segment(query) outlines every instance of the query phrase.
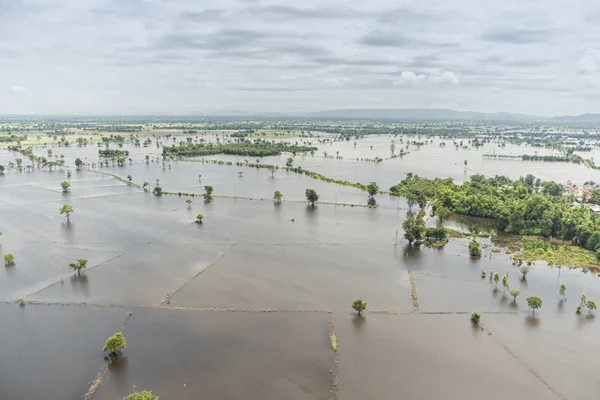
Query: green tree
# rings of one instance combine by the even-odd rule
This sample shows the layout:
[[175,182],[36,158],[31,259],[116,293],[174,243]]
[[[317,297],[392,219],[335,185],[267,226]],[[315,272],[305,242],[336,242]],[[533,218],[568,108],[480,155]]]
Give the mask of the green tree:
[[357,300],[353,302],[352,307],[358,314],[359,315],[361,315],[365,310],[367,306],[367,303],[362,301],[363,300]]
[[418,243],[422,241],[425,237],[427,230],[423,221],[421,212],[417,217],[409,216],[402,224],[404,232],[404,238],[409,241],[410,246],[414,242]]
[[526,299],[528,306],[533,312],[533,314],[535,314],[535,310],[541,308],[543,303],[542,299],[538,298],[540,297],[531,296]]
[[69,192],[71,184],[67,181],[62,181],[61,184],[61,188],[62,186],[63,193],[65,193]]
[[212,200],[213,186],[207,185],[205,187],[204,185],[205,192],[203,195],[204,199],[207,201],[208,201]]
[[203,214],[197,214],[197,216],[195,222],[199,224],[202,224],[203,222],[203,218],[204,218]]
[[123,334],[119,332],[108,338],[104,346],[103,351],[108,351],[111,355],[115,355],[115,356],[127,347],[127,343]]
[[565,284],[561,282],[559,292],[563,299],[563,301],[566,295],[566,292],[567,288]]
[[522,278],[525,279],[526,279],[526,276],[529,271],[529,267],[527,266],[523,266],[519,269],[522,274]]
[[163,190],[161,186],[157,185],[156,185],[153,190],[152,192],[157,196],[161,196],[163,194]]
[[191,199],[187,199],[186,202],[188,206],[188,208],[191,208],[192,201]]
[[5,167],[2,165],[0,165],[0,175],[4,175]]
[[370,197],[372,197],[378,193],[379,192],[379,188],[376,182],[370,182],[368,186],[367,184],[367,190],[368,192]]
[[68,204],[65,204],[59,209],[60,215],[65,214],[66,214],[67,220],[67,222],[70,222],[70,214],[74,212],[74,210],[72,206]]
[[508,278],[506,274],[504,276],[503,274],[502,280],[502,284],[504,289],[509,289]]
[[311,204],[312,208],[318,200],[319,199],[319,195],[317,193],[314,189],[306,189],[305,194],[307,201]]
[[159,400],[159,397],[152,394],[152,391],[145,391],[139,392],[140,391],[132,393],[123,399],[124,400]]
[[521,290],[516,289],[512,289],[510,290],[510,294],[513,298],[513,301],[516,302],[516,298],[520,295],[521,291]]
[[493,278],[494,282],[497,288],[497,286],[500,280],[500,277],[498,272],[495,272]]
[[87,267],[88,260],[83,259],[79,259],[78,258],[77,263],[71,263],[69,266],[69,268],[78,273],[79,276],[81,272],[81,271],[85,270]]
[[586,304],[588,308],[590,313],[597,308],[597,307],[594,301],[590,300],[588,300]]
[[132,176],[130,175],[128,175],[127,178],[130,183],[132,180]]
[[290,157],[291,158],[287,158],[286,162],[286,166],[288,167],[292,167],[293,165],[294,159]]
[[275,166],[271,165],[270,164],[269,168],[268,168],[272,175],[272,177],[274,177],[274,173],[276,170]]
[[479,243],[475,240],[477,239],[473,239],[469,244],[469,253],[471,256],[472,257],[479,257],[481,256],[481,252]]
[[282,194],[279,190],[278,190],[274,192],[274,196],[273,198],[276,203],[279,204],[281,203],[283,195]]
[[13,254],[9,253],[8,253],[4,255],[4,261],[6,266],[13,265],[14,263],[15,258]]
[[478,312],[473,312],[470,317],[471,321],[476,324],[478,324],[479,323],[481,318],[481,314]]
[[149,184],[149,182],[145,181],[144,180],[142,187],[144,190],[144,191],[148,190],[146,189]]

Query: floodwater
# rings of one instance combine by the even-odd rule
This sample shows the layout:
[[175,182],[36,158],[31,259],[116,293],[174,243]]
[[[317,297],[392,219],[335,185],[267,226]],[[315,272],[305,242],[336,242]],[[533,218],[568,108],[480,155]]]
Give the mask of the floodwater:
[[[535,264],[524,281],[506,252],[495,248],[489,239],[481,239],[483,255],[478,261],[468,257],[468,239],[451,239],[444,249],[410,248],[403,239],[402,223],[409,208],[403,199],[377,194],[378,209],[366,208],[367,194],[357,189],[331,184],[290,172],[213,164],[193,161],[144,162],[145,155],[158,156],[162,149],[126,146],[133,164],[74,171],[69,180],[64,170],[23,172],[8,171],[0,180],[0,255],[14,253],[16,264],[0,268],[0,313],[0,336],[11,344],[0,349],[0,399],[44,398],[61,400],[80,398],[103,365],[102,346],[107,337],[121,328],[127,311],[134,310],[125,332],[129,345],[119,362],[112,364],[93,399],[120,399],[132,390],[152,390],[162,398],[197,398],[200,392],[206,399],[327,399],[337,376],[341,399],[454,398],[594,398],[600,383],[593,373],[600,326],[594,314],[575,314],[581,292],[600,302],[600,279],[595,274]],[[514,177],[533,172],[544,179],[600,180],[597,172],[572,164],[483,159],[481,154],[492,152],[494,144],[471,150],[440,147],[438,139],[403,157],[372,164],[359,158],[389,157],[390,137],[372,137],[360,140],[327,144],[313,156],[297,156],[294,164],[334,178],[365,183],[375,180],[384,191],[411,172],[426,176],[464,180],[476,172]],[[158,197],[115,180],[110,174],[154,185],[157,178],[165,191],[203,193],[203,185],[213,185],[215,198],[206,204],[202,198],[170,195]],[[443,221],[445,226],[464,231],[494,231],[494,225],[482,219],[454,218]],[[98,147],[52,148],[72,165],[76,156],[96,163]],[[510,287],[523,291],[515,301],[489,279],[489,270],[508,275]],[[508,145],[495,151],[507,154],[544,154],[550,150]],[[305,203],[304,190],[314,187],[323,202],[312,208]],[[526,306],[526,296],[541,296],[545,305],[533,315]],[[89,260],[88,270],[77,276],[67,266],[81,257]],[[368,303],[364,318],[356,318],[349,305],[358,298]],[[338,353],[330,348],[329,311],[334,313]],[[483,331],[472,327],[468,314],[481,311]],[[284,166],[287,155],[261,158],[261,162]],[[66,202],[76,209],[69,221],[57,211]],[[0,149],[0,163],[6,165],[16,155]],[[284,194],[282,205],[275,205],[270,198],[276,189]],[[67,178],[72,184],[70,193],[61,193],[60,182]],[[209,159],[244,162],[244,157],[216,156]],[[560,282],[568,285],[566,302],[559,295]],[[322,157],[325,151],[345,157],[340,160]],[[12,302],[21,296],[29,303],[22,307]],[[205,215],[203,224],[193,223],[198,213]],[[429,219],[430,227],[441,223],[435,218]],[[46,154],[46,148],[35,148],[36,154]]]

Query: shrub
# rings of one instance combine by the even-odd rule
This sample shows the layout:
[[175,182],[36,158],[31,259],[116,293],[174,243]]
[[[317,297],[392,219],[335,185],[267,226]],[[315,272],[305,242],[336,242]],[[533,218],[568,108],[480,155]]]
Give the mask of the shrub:
[[477,324],[480,322],[481,314],[477,312],[473,312],[470,317],[471,321]]

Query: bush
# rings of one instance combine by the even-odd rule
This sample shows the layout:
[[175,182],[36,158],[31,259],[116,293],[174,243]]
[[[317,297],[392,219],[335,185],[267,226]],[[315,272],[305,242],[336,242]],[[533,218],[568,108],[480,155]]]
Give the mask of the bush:
[[152,394],[152,391],[143,391],[141,392],[136,392],[132,393],[123,399],[124,400],[159,400],[159,397]]
[[470,317],[472,322],[478,324],[480,320],[481,316],[481,314],[477,312],[473,312]]
[[472,257],[479,257],[481,256],[481,252],[479,244],[474,238],[469,244],[469,253],[471,256]]

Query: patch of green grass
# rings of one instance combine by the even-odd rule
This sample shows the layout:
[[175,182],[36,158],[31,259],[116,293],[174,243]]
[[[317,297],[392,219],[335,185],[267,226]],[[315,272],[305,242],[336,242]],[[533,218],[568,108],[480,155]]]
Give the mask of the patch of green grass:
[[469,233],[456,230],[448,228],[445,228],[445,229],[449,238],[467,238],[471,237],[476,238],[488,238],[492,235],[491,234],[486,232],[482,233]]
[[337,352],[338,347],[337,342],[337,338],[335,334],[336,333],[331,333],[330,336],[331,342],[331,346],[334,351]]

